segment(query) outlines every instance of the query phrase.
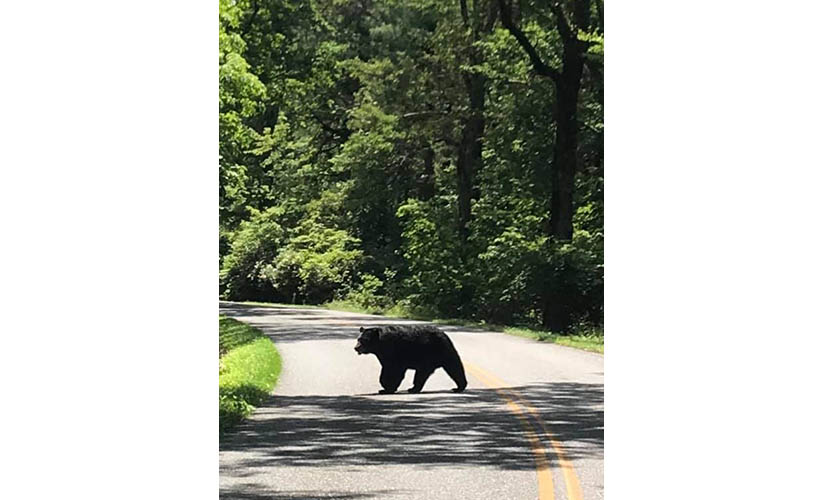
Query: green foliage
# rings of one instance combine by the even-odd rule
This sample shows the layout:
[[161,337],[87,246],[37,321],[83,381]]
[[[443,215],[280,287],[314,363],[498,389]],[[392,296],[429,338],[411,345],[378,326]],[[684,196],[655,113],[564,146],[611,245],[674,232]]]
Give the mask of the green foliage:
[[243,345],[248,344],[260,338],[259,332],[245,324],[224,316],[220,316],[219,321],[219,352],[221,357],[229,351]]
[[249,160],[248,151],[254,147],[259,135],[254,129],[247,125],[248,121],[263,110],[267,92],[265,86],[252,71],[244,56],[246,44],[238,33],[232,31],[238,27],[242,12],[240,4],[226,0],[220,0],[219,63],[219,102],[220,206],[220,215],[224,223],[232,225],[245,214],[245,207],[249,200],[249,185],[248,171],[245,165]]
[[[578,37],[589,44],[578,102],[578,165],[573,196],[573,240],[554,241],[548,229],[552,194],[556,91],[554,83],[533,73],[531,60],[494,13],[495,2],[467,2],[468,23],[464,22],[459,2],[318,0],[313,2],[220,0],[219,90],[220,118],[220,279],[223,298],[316,304],[329,301],[369,311],[389,311],[434,317],[446,316],[534,327],[550,316],[600,331],[603,318],[603,34],[597,23],[598,7],[593,8],[591,27]],[[560,69],[563,43],[552,12],[541,4],[523,2],[517,21],[545,62]],[[458,205],[464,198],[457,166],[466,146],[464,130],[478,112],[485,123],[479,137],[482,155],[472,176],[471,215],[464,240],[459,237]],[[483,98],[477,100],[469,81],[482,81]]]
[[281,370],[281,358],[272,342],[258,330],[233,319],[221,316],[219,322],[220,363],[219,370],[219,411],[220,433],[223,433],[252,412],[253,408],[263,402],[274,388]]
[[231,239],[230,250],[223,260],[220,276],[220,286],[223,296],[232,300],[240,300],[254,298],[275,300],[274,294],[261,274],[264,267],[273,261],[284,242],[284,230],[277,222],[283,211],[277,206],[262,212],[251,210],[251,219],[242,222]]
[[455,218],[453,203],[425,202],[412,199],[398,209],[398,215],[404,223],[402,252],[407,265],[407,277],[405,281],[406,299],[411,303],[430,308],[445,314],[455,314],[458,310],[459,300],[466,272],[457,253],[458,245],[456,232],[452,222]]
[[362,253],[357,247],[359,240],[348,235],[345,231],[326,227],[320,223],[309,220],[297,227],[296,233],[276,257],[275,261],[262,269],[261,277],[269,282],[279,294],[290,295],[292,302],[299,303],[317,304],[333,299],[336,293],[349,288],[353,275],[361,261]]
[[391,299],[384,294],[384,282],[377,277],[366,273],[361,276],[361,283],[346,296],[346,300],[360,307],[367,312],[381,312],[387,309],[391,306]]
[[320,201],[311,205],[310,209],[316,212],[313,217],[304,218],[292,231],[286,231],[279,223],[286,219],[285,211],[280,207],[273,207],[263,212],[254,211],[250,219],[241,223],[233,236],[229,252],[223,261],[220,278],[223,297],[233,300],[257,299],[262,300],[283,300],[316,304],[332,299],[336,294],[349,289],[354,275],[362,259],[362,251],[358,248],[359,240],[348,235],[346,231],[327,227],[315,218],[325,208]]
[[476,300],[486,319],[490,321],[504,324],[519,323],[532,323],[538,301],[532,299],[539,296],[539,276],[544,264],[539,254],[544,238],[526,234],[511,226],[488,244],[485,250],[478,255],[477,267],[480,271],[479,275],[486,278],[477,281]]
[[541,250],[545,264],[542,275],[544,294],[548,300],[555,300],[556,295],[561,294],[560,307],[556,313],[564,315],[570,319],[569,323],[588,322],[600,325],[603,320],[603,241],[601,236],[592,236],[580,230],[570,242],[547,241]]
[[561,335],[536,329],[520,327],[504,327],[500,328],[506,333],[545,342],[553,343],[604,354],[604,338],[602,329],[596,330],[586,330],[581,333],[574,333],[567,335]]

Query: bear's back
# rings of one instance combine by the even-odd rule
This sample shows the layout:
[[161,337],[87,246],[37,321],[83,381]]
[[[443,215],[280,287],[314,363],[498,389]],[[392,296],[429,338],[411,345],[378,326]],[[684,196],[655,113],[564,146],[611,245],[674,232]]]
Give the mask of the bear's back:
[[401,364],[413,368],[423,365],[439,365],[453,356],[454,348],[451,342],[444,332],[435,327],[424,325],[386,326],[380,334],[379,342],[384,352]]

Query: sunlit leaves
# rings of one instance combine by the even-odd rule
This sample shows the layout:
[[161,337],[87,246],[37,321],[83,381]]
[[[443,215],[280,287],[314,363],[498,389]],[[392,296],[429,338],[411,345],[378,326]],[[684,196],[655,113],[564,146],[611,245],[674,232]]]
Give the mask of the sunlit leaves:
[[[223,293],[249,298],[304,302],[346,298],[372,308],[392,303],[423,307],[440,315],[469,314],[504,322],[528,323],[538,320],[549,290],[563,290],[573,321],[600,320],[603,271],[603,37],[596,31],[578,33],[588,45],[578,111],[579,126],[578,171],[574,188],[574,240],[557,244],[547,237],[553,177],[555,84],[533,72],[531,61],[508,31],[497,24],[477,34],[473,17],[465,30],[458,3],[418,0],[354,1],[220,0],[220,202]],[[463,128],[472,112],[468,81],[477,77],[486,82],[481,167],[475,172],[468,240],[459,239],[457,163]],[[542,4],[521,2],[521,26],[545,61],[560,71],[562,44],[553,13]]]

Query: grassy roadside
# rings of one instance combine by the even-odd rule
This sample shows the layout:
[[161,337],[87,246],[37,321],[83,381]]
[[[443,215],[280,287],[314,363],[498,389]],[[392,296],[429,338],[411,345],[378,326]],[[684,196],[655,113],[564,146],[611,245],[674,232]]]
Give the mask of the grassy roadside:
[[254,407],[263,402],[273,389],[281,370],[281,359],[273,343],[258,330],[231,318],[219,316],[219,423],[220,435],[228,430],[253,411]]
[[255,302],[243,302],[243,304],[262,306],[280,306],[302,308],[317,308],[367,314],[375,314],[389,317],[427,321],[443,325],[463,326],[482,329],[489,331],[500,331],[509,334],[545,342],[552,343],[603,354],[604,350],[604,339],[603,332],[599,330],[591,330],[569,335],[560,335],[542,330],[518,326],[510,326],[459,319],[443,319],[417,311],[412,311],[396,306],[386,310],[365,308],[348,301],[333,301],[320,306],[310,305],[279,304]]
[[502,329],[505,333],[530,338],[541,341],[563,345],[602,354],[604,353],[604,338],[603,334],[596,332],[592,332],[580,334],[563,335],[559,335],[539,330],[535,330],[523,327],[511,327],[503,326]]

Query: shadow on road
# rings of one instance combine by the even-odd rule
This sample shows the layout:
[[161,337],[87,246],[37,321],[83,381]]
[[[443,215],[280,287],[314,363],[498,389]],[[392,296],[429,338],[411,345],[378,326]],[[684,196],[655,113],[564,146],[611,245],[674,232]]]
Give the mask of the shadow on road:
[[[302,309],[285,306],[257,306],[220,302],[219,313],[240,320],[258,328],[277,342],[292,342],[306,340],[355,339],[358,335],[360,326],[376,326],[392,324],[433,324],[429,322],[380,316],[345,313],[323,309],[306,308]],[[488,334],[487,330],[473,327],[434,324],[445,332],[479,334]],[[268,318],[272,316],[277,316],[277,323],[273,325],[265,321],[255,321],[255,318]],[[311,323],[318,321],[325,323],[318,328]]]
[[[470,387],[465,393],[457,394],[447,391],[430,391],[419,394],[393,394],[271,396],[250,419],[239,424],[234,431],[220,438],[220,451],[231,456],[222,462],[221,473],[235,478],[250,479],[270,467],[367,466],[411,465],[425,467],[458,467],[481,466],[507,470],[533,470],[534,463],[529,441],[518,419],[494,390]],[[510,387],[535,409],[551,434],[561,442],[566,459],[603,458],[603,384],[544,383]],[[260,329],[277,343],[317,340],[356,339],[360,326],[412,322],[391,318],[341,313],[319,309],[300,309],[285,307],[263,307],[220,303],[220,313],[235,317]],[[244,482],[241,490],[224,486],[219,497],[243,500],[320,498],[329,495],[326,491],[271,491],[261,484],[258,489]],[[377,491],[354,493],[340,491],[331,498],[378,498],[385,495]],[[540,426],[531,420],[553,464],[557,464],[557,458]],[[445,331],[470,331],[458,327],[442,326]],[[477,329],[475,334],[487,334]]]
[[[296,309],[283,306],[258,307],[238,304],[220,303],[219,313],[230,317],[234,317],[259,329],[277,343],[295,342],[309,340],[356,339],[359,334],[359,327],[400,323],[405,324],[418,324],[423,322],[382,317],[342,313],[320,309]],[[273,325],[267,321],[272,316],[276,316],[277,322]],[[312,323],[317,321],[325,323],[319,326]]]
[[[240,425],[233,434],[223,437],[220,447],[221,451],[243,451],[248,458],[232,470],[231,475],[250,476],[256,467],[275,466],[362,465],[410,464],[431,466],[476,464],[504,469],[532,470],[533,457],[520,423],[494,391],[489,389],[468,389],[466,393],[458,394],[437,392],[383,396],[275,396],[249,420]],[[561,441],[568,458],[603,456],[603,386],[595,384],[556,383],[514,387],[538,412],[551,433]]]
[[396,490],[387,491],[381,490],[357,493],[335,491],[319,490],[302,490],[273,492],[264,488],[259,488],[259,491],[232,491],[228,494],[222,491],[219,498],[229,498],[233,500],[315,500],[319,498],[329,498],[341,500],[380,498],[389,493],[395,494]]

